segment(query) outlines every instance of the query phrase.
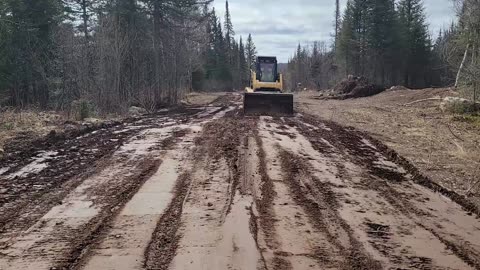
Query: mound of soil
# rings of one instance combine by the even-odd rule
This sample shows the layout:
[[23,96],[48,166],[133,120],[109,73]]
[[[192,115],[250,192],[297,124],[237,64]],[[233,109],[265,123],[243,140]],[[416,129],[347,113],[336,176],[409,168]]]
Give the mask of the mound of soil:
[[372,96],[380,93],[386,90],[385,87],[373,84],[370,83],[367,78],[363,77],[359,77],[349,76],[348,78],[342,81],[335,86],[333,90],[334,94],[338,97],[342,99],[352,98],[356,98]]

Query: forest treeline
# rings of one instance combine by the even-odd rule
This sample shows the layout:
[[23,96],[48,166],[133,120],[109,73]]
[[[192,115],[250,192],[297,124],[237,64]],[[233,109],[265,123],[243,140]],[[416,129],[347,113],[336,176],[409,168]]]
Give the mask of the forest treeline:
[[422,0],[349,0],[345,9],[341,15],[338,0],[335,15],[335,35],[333,45],[328,47],[323,41],[305,46],[299,46],[288,64],[287,74],[290,89],[295,89],[299,83],[304,87],[318,89],[330,88],[339,80],[349,75],[363,76],[375,83],[387,86],[402,85],[412,88],[418,88],[462,85],[471,90],[478,88],[478,82],[480,77],[478,57],[480,50],[480,0],[457,0],[455,4],[458,10],[458,21],[452,24],[449,28],[441,30],[436,37],[430,36],[426,16],[426,12]]
[[223,23],[210,6],[212,0],[0,0],[0,104],[19,107],[32,106],[68,110],[80,102],[103,112],[123,112],[132,104],[152,109],[162,105],[177,103],[189,90],[228,90],[243,87],[249,79],[249,66],[255,57],[256,51],[251,35],[246,40],[236,39],[227,0],[225,16]]
[[[211,5],[211,0],[0,0],[0,106],[35,107],[69,110],[81,104],[93,107],[101,112],[123,112],[134,104],[152,110],[159,106],[177,103],[190,91],[240,90],[249,83],[249,70],[254,63],[256,51],[252,36],[236,38],[227,1],[224,18],[219,18]],[[334,42],[329,46],[324,41],[298,47],[287,65],[286,76],[287,89],[293,90],[300,86],[313,89],[329,88],[348,75],[365,76],[373,82],[387,86],[400,85],[416,88],[456,85],[470,90],[478,88],[480,75],[478,58],[480,45],[480,0],[456,0],[458,20],[435,36],[430,36],[422,0],[348,0],[345,10],[341,11],[336,0]]]

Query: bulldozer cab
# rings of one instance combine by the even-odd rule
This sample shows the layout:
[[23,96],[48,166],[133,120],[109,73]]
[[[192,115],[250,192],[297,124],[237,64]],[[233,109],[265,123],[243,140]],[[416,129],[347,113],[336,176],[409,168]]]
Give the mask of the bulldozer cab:
[[283,79],[282,75],[278,73],[278,66],[276,57],[259,56],[256,60],[256,70],[252,70],[252,79],[250,88],[247,87],[244,96],[244,112],[248,115],[293,115],[293,95],[291,94],[283,93]]
[[257,57],[257,68],[256,66],[259,81],[264,82],[273,82],[277,81],[278,77],[277,65],[277,61],[275,57]]

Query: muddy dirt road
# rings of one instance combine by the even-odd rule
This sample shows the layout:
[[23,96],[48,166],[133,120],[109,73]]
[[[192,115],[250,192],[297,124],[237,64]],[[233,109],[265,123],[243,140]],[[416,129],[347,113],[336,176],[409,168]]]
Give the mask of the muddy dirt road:
[[298,113],[295,117],[244,117],[241,112],[241,95],[231,94],[220,97],[208,106],[196,106],[166,111],[117,124],[107,125],[66,136],[55,136],[10,152],[0,166],[0,269],[267,269],[480,269],[480,229],[479,210],[456,194],[437,186],[397,154],[364,133]]

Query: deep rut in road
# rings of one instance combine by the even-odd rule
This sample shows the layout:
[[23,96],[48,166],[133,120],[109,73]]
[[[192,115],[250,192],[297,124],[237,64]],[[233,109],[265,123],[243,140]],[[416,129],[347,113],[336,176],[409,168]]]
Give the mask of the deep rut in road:
[[[361,269],[480,269],[480,223],[476,207],[462,201],[460,196],[432,184],[405,160],[366,134],[306,115],[290,117],[245,117],[241,114],[238,94],[231,94],[217,99],[210,107],[196,107],[137,119],[124,124],[107,127],[58,142],[25,156],[22,162],[11,159],[9,169],[0,176],[0,186],[9,188],[2,194],[0,245],[0,269]],[[84,162],[73,168],[69,163]],[[19,196],[24,189],[28,196]]]

